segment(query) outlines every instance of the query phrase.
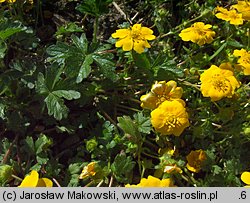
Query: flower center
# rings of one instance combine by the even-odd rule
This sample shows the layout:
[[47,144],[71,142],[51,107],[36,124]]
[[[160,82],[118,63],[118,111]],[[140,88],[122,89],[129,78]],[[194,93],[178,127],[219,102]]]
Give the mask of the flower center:
[[168,117],[167,117],[165,122],[166,126],[168,126],[169,129],[172,129],[178,126],[180,126],[179,118],[178,118],[174,115],[168,115]]
[[229,90],[229,86],[226,81],[225,79],[221,80],[219,79],[215,79],[212,84],[216,90],[220,92],[221,91],[225,93],[226,92]]
[[250,64],[250,54],[246,55],[243,57],[242,58],[242,62],[246,64]]
[[140,31],[138,30],[134,30],[136,31],[132,31],[131,35],[133,39],[140,39],[141,35]]
[[194,31],[196,31],[198,35],[202,36],[206,34],[206,32],[202,29],[198,28]]

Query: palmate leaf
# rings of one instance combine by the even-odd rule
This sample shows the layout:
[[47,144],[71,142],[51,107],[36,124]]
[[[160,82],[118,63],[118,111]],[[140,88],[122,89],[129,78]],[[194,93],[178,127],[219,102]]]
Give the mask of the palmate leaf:
[[97,65],[99,66],[100,70],[104,77],[105,77],[113,81],[114,82],[118,80],[119,78],[115,72],[115,64],[112,60],[112,56],[111,58],[108,54],[97,55],[99,54],[94,54],[93,57],[94,60]]
[[63,118],[67,118],[69,111],[69,110],[65,104],[64,105],[64,100],[61,98],[64,98],[68,100],[77,99],[81,96],[79,92],[72,90],[57,90],[50,93],[49,94],[44,100],[47,106],[49,115],[53,115],[57,120],[61,120]]
[[80,94],[80,93],[74,90],[58,90],[51,92],[58,97],[60,98],[64,98],[68,100],[77,99],[79,99],[81,95]]
[[61,68],[54,64],[53,64],[47,69],[46,73],[46,77],[41,73],[38,74],[38,77],[36,85],[36,89],[38,93],[45,97],[44,101],[46,104],[48,110],[48,114],[54,116],[57,120],[61,120],[63,118],[67,118],[69,111],[67,107],[64,103],[64,99],[71,100],[75,99],[79,99],[81,95],[78,91],[72,90],[70,84],[73,83],[69,80],[61,80],[60,76],[61,72]]
[[80,37],[79,39],[76,35],[72,35],[71,38],[74,45],[85,55],[87,53],[88,49],[88,42],[85,34],[83,33]]
[[76,8],[77,10],[83,13],[86,13],[95,16],[99,16],[103,14],[108,12],[108,5],[114,0],[83,0],[81,4],[79,4]]
[[64,100],[61,98],[60,98],[52,93],[50,93],[44,100],[46,104],[48,109],[48,113],[51,117],[52,114],[57,120],[61,120],[63,118],[67,118],[69,111],[69,110],[65,104],[64,105]]
[[136,114],[135,113],[134,118],[135,119],[137,126],[138,124],[138,130],[143,133],[148,134],[150,134],[151,129],[152,130],[150,118],[148,117],[144,117],[143,113],[141,112],[140,112]]
[[117,180],[124,183],[128,182],[129,178],[129,174],[130,174],[135,165],[135,163],[129,155],[128,157],[124,154],[118,154],[115,158],[115,159],[111,166],[111,169],[115,176]]
[[52,140],[45,135],[43,134],[35,141],[34,145],[35,144],[36,153],[37,155],[41,153],[41,152],[45,152],[48,148],[48,147],[52,145]]

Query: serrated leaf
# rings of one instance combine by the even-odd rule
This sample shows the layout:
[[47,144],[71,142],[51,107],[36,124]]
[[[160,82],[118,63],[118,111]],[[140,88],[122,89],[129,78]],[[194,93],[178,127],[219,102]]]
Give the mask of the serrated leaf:
[[47,150],[48,147],[52,145],[52,140],[45,135],[41,135],[35,142],[36,155],[37,154],[38,154]]
[[48,94],[49,91],[45,83],[45,79],[43,74],[39,72],[38,75],[37,81],[36,84],[36,88],[37,92],[39,92],[41,94]]
[[119,78],[115,72],[115,64],[112,60],[109,55],[95,55],[97,54],[93,55],[93,58],[97,64],[100,68],[100,70],[106,78],[107,78],[115,82],[115,80],[116,82]]
[[82,80],[88,77],[91,72],[91,65],[93,62],[93,60],[92,55],[86,55],[85,59],[83,63],[80,68],[76,81],[78,83],[82,82]]
[[51,117],[52,114],[57,120],[61,120],[63,118],[67,118],[69,111],[69,110],[65,104],[64,105],[64,100],[61,98],[60,98],[52,93],[50,93],[44,100],[47,106],[48,112],[48,113]]
[[125,154],[118,154],[115,158],[115,159],[111,166],[111,169],[115,176],[118,181],[123,182],[127,182],[128,180],[128,176],[130,172],[131,172],[135,165],[135,163],[129,155],[127,158]]
[[69,22],[68,24],[63,26],[59,27],[56,33],[57,36],[60,35],[67,33],[79,32],[83,32],[84,30],[73,22]]
[[83,13],[87,13],[94,16],[99,16],[103,14],[104,13],[108,12],[108,5],[113,1],[111,0],[84,0],[83,2],[76,7],[76,9]]
[[152,128],[151,126],[151,122],[149,117],[144,117],[143,113],[141,112],[140,112],[136,114],[135,113],[134,118],[137,124],[138,128],[139,131],[146,134],[150,134],[150,132]]
[[83,33],[79,39],[76,35],[72,35],[71,38],[75,46],[84,54],[86,54],[88,50],[88,41],[85,34]]
[[60,67],[57,63],[53,63],[52,65],[47,68],[46,72],[45,81],[46,87],[47,87],[49,91],[53,91],[55,88],[56,84],[60,81],[60,77],[64,69],[65,68],[61,65]]
[[119,117],[117,118],[118,122],[118,124],[117,124],[125,133],[133,136],[137,136],[139,133],[136,125],[133,121],[129,116],[122,116],[124,117]]
[[177,76],[179,77],[183,77],[184,75],[184,73],[182,69],[177,67],[176,62],[172,60],[170,60],[166,62],[161,65],[160,68],[164,70],[165,71],[171,72]]
[[46,52],[51,56],[49,57],[48,57],[47,61],[49,62],[53,61],[57,61],[60,64],[64,63],[67,57],[69,57],[70,53],[70,46],[66,44],[61,42],[57,42],[57,44],[56,45],[52,45],[46,49]]
[[82,169],[83,163],[72,163],[74,164],[70,164],[68,168],[68,169],[71,175],[72,174],[73,175],[74,174],[78,174],[79,176],[79,172],[80,173]]
[[81,95],[78,91],[72,90],[55,90],[57,91],[53,91],[52,94],[53,94],[60,98],[64,98],[68,100],[77,99],[79,99]]

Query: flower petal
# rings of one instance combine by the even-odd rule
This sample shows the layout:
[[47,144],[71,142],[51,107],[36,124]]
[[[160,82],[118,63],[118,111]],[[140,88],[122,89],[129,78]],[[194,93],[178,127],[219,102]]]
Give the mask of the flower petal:
[[249,185],[250,183],[250,172],[243,172],[241,175],[241,179],[244,183]]
[[118,40],[115,45],[117,46],[115,47],[122,47],[124,51],[128,51],[132,50],[133,46],[133,43],[132,38],[126,37],[126,38]]
[[130,29],[118,29],[120,30],[116,30],[116,32],[111,35],[113,38],[123,38],[127,37],[130,33],[131,32]]
[[32,170],[30,174],[26,176],[18,187],[36,187],[37,184],[39,179],[39,175],[37,171],[33,170]]
[[38,181],[36,188],[37,187],[52,187],[53,186],[53,182],[51,180],[47,178],[40,178]]

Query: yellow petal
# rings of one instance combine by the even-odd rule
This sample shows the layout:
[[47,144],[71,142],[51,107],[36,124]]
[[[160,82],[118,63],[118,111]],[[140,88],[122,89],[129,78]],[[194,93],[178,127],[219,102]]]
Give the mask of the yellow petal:
[[33,170],[32,170],[30,174],[25,177],[22,182],[18,187],[36,187],[37,184],[39,179],[39,175],[37,171]]
[[155,96],[150,92],[151,93],[145,94],[147,95],[142,95],[140,99],[142,103],[141,102],[141,107],[144,108],[151,109],[155,109],[157,106],[157,102],[158,98]]
[[140,40],[138,40],[134,42],[134,47],[133,48],[136,52],[140,54],[144,52],[145,46],[145,45],[144,41]]
[[198,173],[200,170],[200,168],[195,168],[191,166],[188,164],[186,166],[188,170],[190,170],[192,172]]
[[153,31],[149,28],[145,27],[141,27],[141,34],[146,35],[152,35],[153,33]]
[[129,51],[132,50],[133,46],[133,43],[132,38],[127,37],[123,39],[117,41],[115,45],[117,46],[115,47],[123,47],[121,48],[125,51]]
[[127,37],[130,33],[131,31],[128,29],[118,29],[120,30],[116,30],[116,32],[111,35],[113,38],[123,38]]
[[243,172],[241,175],[241,180],[246,184],[250,185],[250,172]]
[[38,181],[36,188],[37,187],[52,187],[53,186],[53,182],[51,180],[47,178],[40,178]]

